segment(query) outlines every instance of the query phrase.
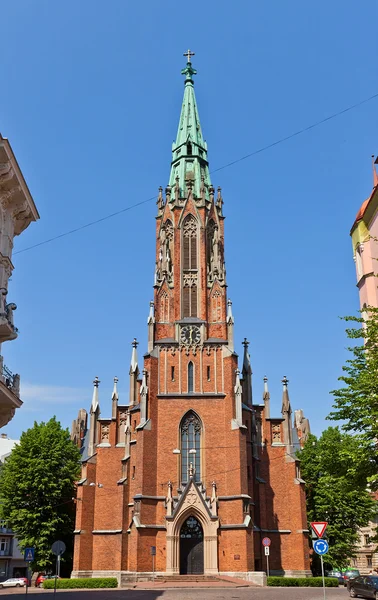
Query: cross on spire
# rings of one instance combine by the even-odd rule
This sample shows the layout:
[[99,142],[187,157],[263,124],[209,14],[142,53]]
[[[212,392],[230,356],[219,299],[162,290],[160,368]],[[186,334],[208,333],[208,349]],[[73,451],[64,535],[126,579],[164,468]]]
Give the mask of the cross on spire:
[[185,68],[180,73],[186,76],[185,83],[186,84],[188,83],[192,85],[193,81],[192,76],[198,73],[197,72],[192,66],[191,59],[191,57],[195,55],[195,53],[188,50],[187,52],[183,54],[187,59],[187,64]]
[[185,53],[182,55],[187,57],[187,62],[190,63],[191,63],[191,57],[195,55],[195,53],[190,51],[190,49],[188,49],[186,53]]

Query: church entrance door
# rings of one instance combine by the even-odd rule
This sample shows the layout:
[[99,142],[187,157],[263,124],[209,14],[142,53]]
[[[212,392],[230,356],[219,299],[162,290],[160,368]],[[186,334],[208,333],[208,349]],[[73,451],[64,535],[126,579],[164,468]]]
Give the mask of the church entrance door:
[[199,521],[195,517],[191,516],[183,522],[180,532],[180,574],[204,574],[204,560],[203,537],[203,530]]

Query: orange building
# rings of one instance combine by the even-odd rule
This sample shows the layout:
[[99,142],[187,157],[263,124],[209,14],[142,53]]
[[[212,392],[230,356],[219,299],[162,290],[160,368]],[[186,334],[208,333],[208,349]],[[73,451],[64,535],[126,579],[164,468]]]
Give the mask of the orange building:
[[78,486],[73,577],[116,575],[121,584],[131,580],[151,578],[153,561],[156,573],[174,576],[181,574],[232,575],[262,584],[267,563],[261,539],[270,537],[270,574],[309,575],[309,550],[304,487],[299,471],[286,377],[283,381],[282,415],[276,419],[270,416],[270,400],[266,379],[262,404],[254,403],[252,397],[252,372],[247,340],[244,340],[244,356],[241,374],[234,346],[234,320],[231,301],[227,299],[223,202],[220,187],[216,193],[210,179],[207,157],[207,145],[203,138],[194,91],[193,70],[190,52],[186,67],[184,97],[176,141],[173,146],[170,180],[165,192],[160,188],[157,202],[154,298],[148,318],[148,349],[140,378],[136,339],[133,343],[128,404],[120,405],[115,378],[110,419],[100,418],[97,377],[95,383],[88,425],[85,410],[73,424],[73,437],[82,449],[82,476]]

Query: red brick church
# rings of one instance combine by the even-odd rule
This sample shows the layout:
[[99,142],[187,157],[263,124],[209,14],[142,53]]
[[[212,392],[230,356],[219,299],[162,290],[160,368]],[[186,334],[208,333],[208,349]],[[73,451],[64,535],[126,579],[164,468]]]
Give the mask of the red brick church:
[[155,572],[166,575],[193,574],[215,575],[226,574],[257,581],[267,566],[261,539],[270,537],[270,574],[309,575],[309,549],[304,488],[295,451],[308,433],[308,422],[301,413],[294,428],[286,376],[283,380],[282,413],[277,417],[271,417],[268,387],[265,377],[262,402],[254,402],[252,394],[252,372],[247,340],[243,341],[244,353],[241,372],[234,344],[234,319],[231,302],[227,297],[223,201],[220,187],[215,191],[210,178],[206,143],[203,138],[194,91],[194,69],[188,52],[188,62],[182,73],[185,77],[184,97],[176,140],[173,145],[170,179],[164,195],[160,187],[157,201],[154,297],[148,317],[148,347],[141,366],[138,360],[136,339],[133,343],[130,371],[130,392],[126,402],[119,402],[116,377],[108,419],[100,416],[97,377],[88,422],[86,410],[81,410],[73,426],[73,437],[82,451],[82,476],[78,484],[73,577],[116,575],[121,582],[152,577],[153,559]]

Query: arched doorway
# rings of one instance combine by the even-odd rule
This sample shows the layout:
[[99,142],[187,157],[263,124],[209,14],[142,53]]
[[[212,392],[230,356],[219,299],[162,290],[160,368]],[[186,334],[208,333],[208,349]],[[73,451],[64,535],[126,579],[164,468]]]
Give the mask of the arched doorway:
[[203,529],[200,522],[193,516],[189,516],[184,522],[181,527],[180,534],[180,574],[204,574],[204,558],[203,535]]

